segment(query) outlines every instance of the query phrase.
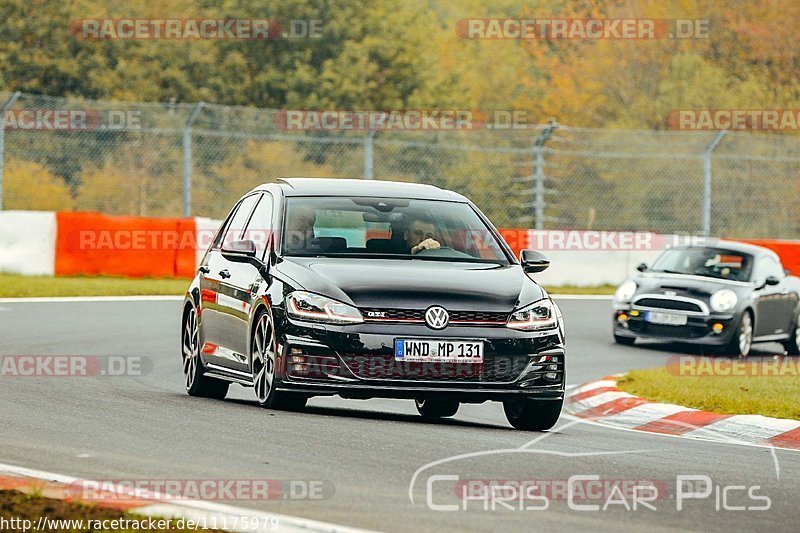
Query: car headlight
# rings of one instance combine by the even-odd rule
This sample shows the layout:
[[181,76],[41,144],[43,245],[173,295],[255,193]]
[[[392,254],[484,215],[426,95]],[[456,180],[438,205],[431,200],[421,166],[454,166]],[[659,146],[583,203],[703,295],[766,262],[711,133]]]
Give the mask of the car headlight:
[[557,314],[554,308],[553,302],[549,299],[544,299],[536,302],[512,313],[507,323],[507,327],[526,331],[548,329],[555,327],[557,320]]
[[290,317],[302,320],[335,324],[363,323],[363,317],[357,308],[324,296],[303,291],[295,291],[286,297],[287,312]]
[[614,300],[618,302],[629,302],[633,296],[637,288],[636,282],[629,280],[623,283],[619,286],[615,292],[614,296]]
[[735,292],[729,289],[722,289],[712,294],[710,301],[710,305],[713,310],[719,312],[725,312],[734,308],[737,304],[738,298]]

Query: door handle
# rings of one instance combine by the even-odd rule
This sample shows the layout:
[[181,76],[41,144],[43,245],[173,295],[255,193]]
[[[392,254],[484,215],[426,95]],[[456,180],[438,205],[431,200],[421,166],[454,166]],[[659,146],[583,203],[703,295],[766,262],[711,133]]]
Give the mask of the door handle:
[[219,272],[219,275],[224,279],[230,278],[231,276],[230,272],[226,269],[224,269]]
[[210,268],[206,266],[200,266],[197,271],[203,274],[207,274],[210,272]]

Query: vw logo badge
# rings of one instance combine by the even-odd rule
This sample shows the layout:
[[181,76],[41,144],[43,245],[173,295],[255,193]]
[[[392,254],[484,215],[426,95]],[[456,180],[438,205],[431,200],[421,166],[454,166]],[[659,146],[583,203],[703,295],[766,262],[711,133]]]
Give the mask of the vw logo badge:
[[426,324],[431,328],[437,330],[443,329],[448,325],[449,319],[449,315],[446,309],[440,306],[431,306],[426,310],[425,317]]

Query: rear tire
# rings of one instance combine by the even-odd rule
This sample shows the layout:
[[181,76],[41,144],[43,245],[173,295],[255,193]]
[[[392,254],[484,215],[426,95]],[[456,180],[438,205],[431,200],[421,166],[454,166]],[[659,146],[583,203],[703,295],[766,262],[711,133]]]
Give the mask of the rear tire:
[[544,400],[525,398],[519,398],[514,400],[508,400],[503,403],[506,417],[508,421],[515,429],[527,431],[543,431],[551,429],[557,422],[559,418],[563,404],[563,400]]
[[440,400],[424,399],[422,400],[415,400],[417,410],[423,418],[430,420],[454,416],[458,411],[460,404],[458,401],[448,400]]
[[789,339],[783,342],[783,345],[789,355],[795,356],[800,355],[800,315],[798,315],[797,319],[796,317],[794,328],[790,335]]
[[635,341],[635,337],[627,337],[614,334],[614,339],[616,343],[627,346],[631,346],[634,345]]
[[199,332],[196,309],[192,305],[186,313],[183,322],[182,342],[183,354],[183,366],[186,391],[191,396],[218,399],[224,399],[229,389],[229,383],[218,379],[209,378],[204,375],[202,363],[200,359]]

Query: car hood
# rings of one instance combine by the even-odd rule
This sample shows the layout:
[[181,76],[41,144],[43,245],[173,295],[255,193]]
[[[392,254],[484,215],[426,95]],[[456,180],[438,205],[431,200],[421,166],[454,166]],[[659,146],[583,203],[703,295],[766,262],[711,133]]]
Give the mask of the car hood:
[[501,266],[491,264],[461,263],[414,260],[328,258],[311,258],[289,257],[279,262],[275,267],[303,289],[328,296],[362,308],[385,308],[424,309],[431,305],[441,305],[451,310],[498,312],[509,312],[521,304],[525,305],[545,297],[546,293],[524,273],[519,265]]
[[752,290],[752,285],[747,283],[724,280],[719,280],[707,277],[677,274],[659,273],[645,273],[633,279],[638,285],[636,294],[663,294],[699,298],[704,299],[720,289],[727,288],[736,292]]

